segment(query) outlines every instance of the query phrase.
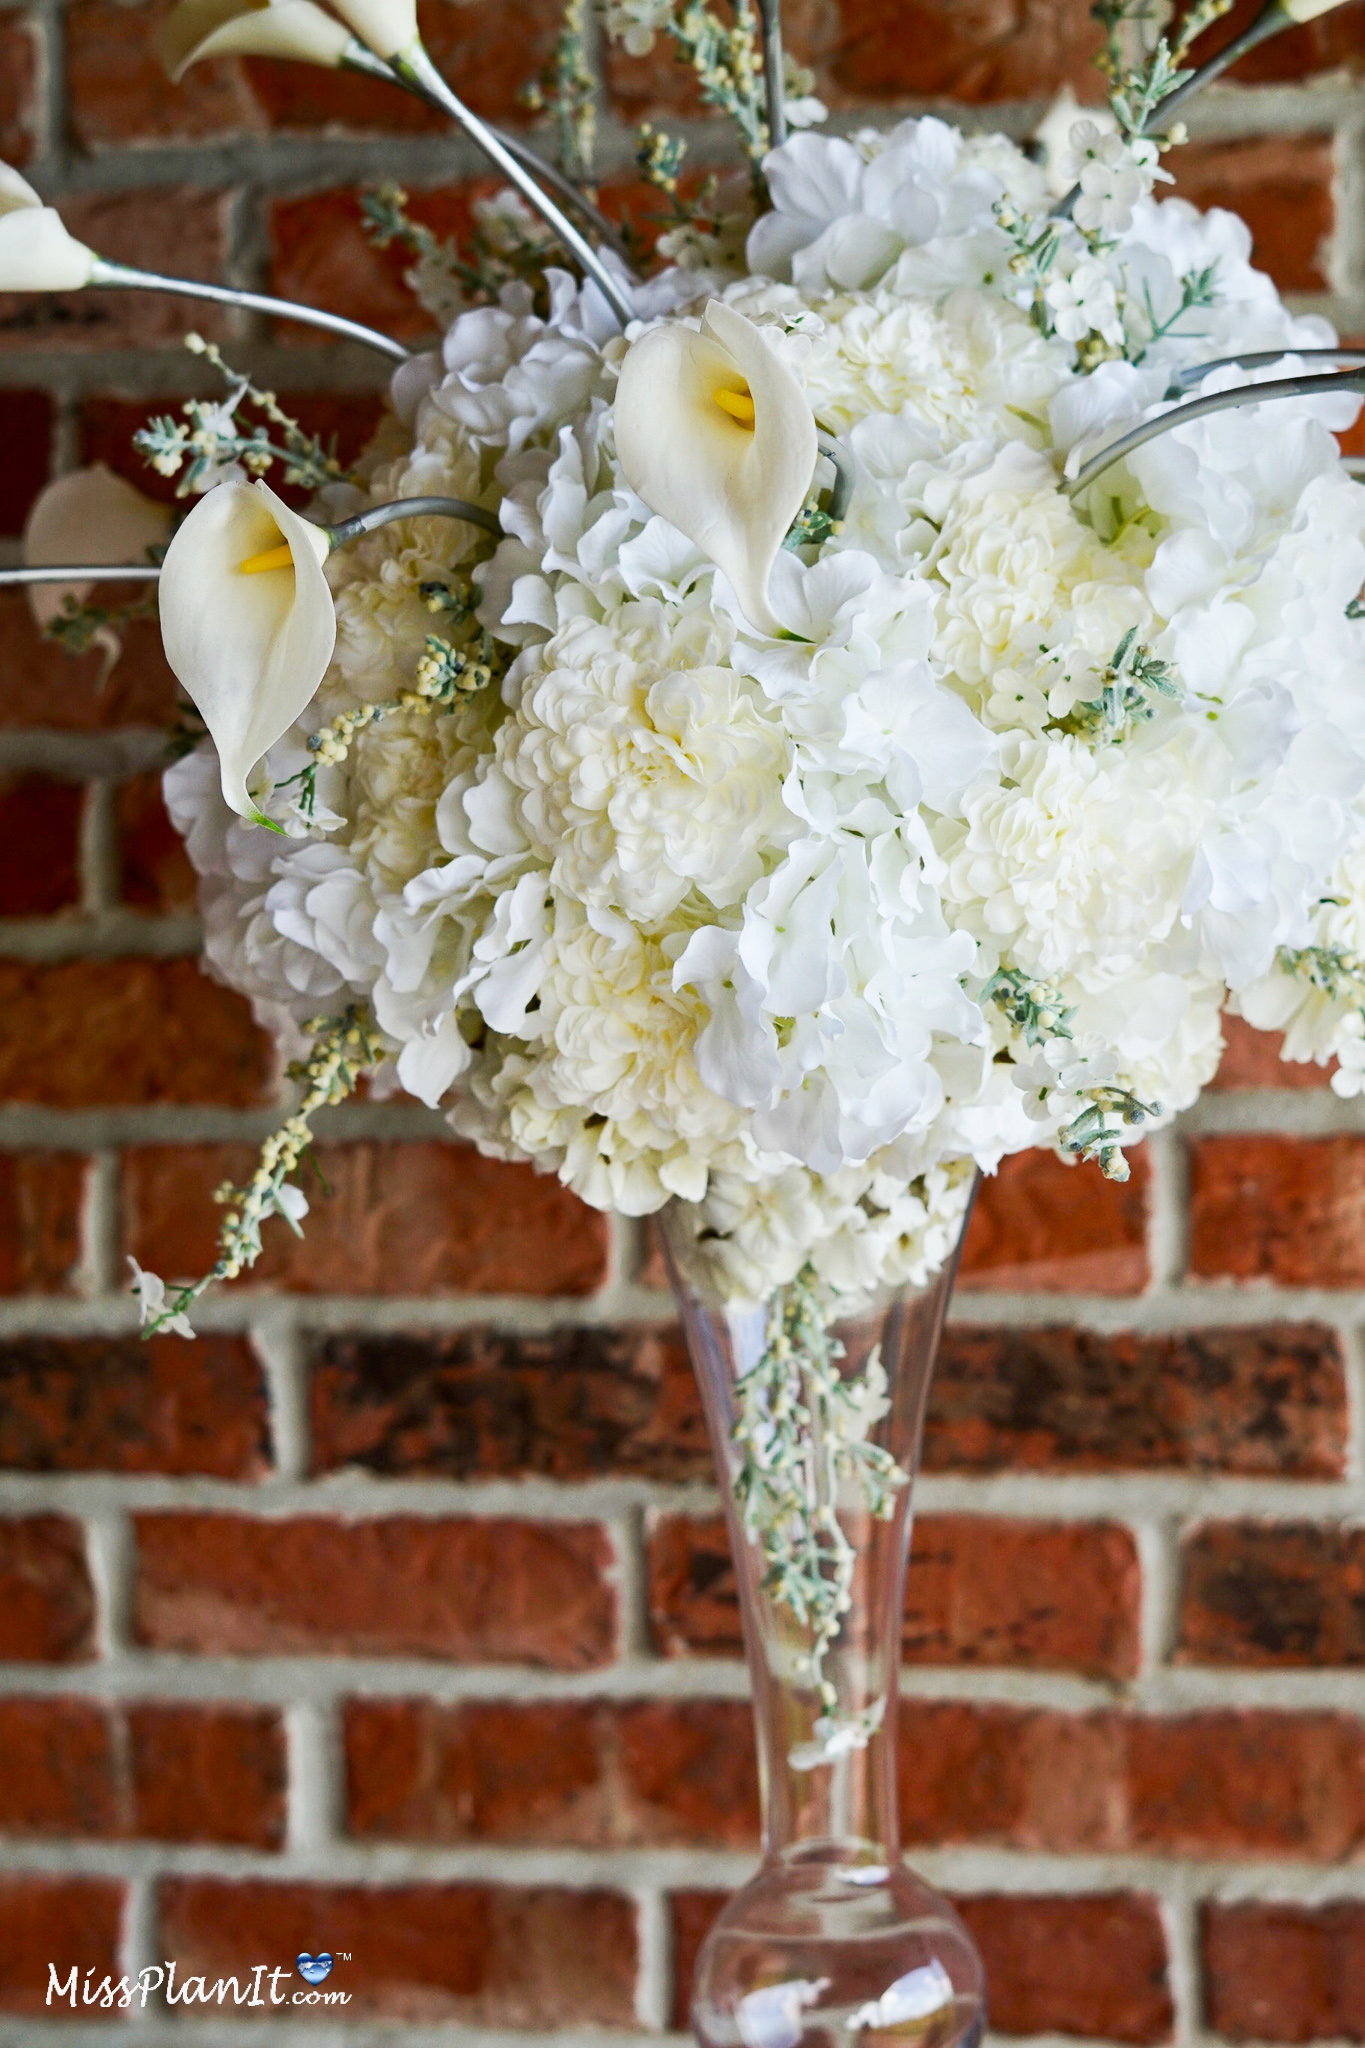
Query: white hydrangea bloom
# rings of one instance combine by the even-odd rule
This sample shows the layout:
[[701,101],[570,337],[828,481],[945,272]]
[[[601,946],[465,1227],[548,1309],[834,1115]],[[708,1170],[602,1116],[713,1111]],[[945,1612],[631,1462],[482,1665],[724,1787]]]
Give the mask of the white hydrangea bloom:
[[[352,1000],[371,1006],[397,1081],[493,1155],[532,1160],[597,1205],[643,1215],[682,1197],[730,1290],[754,1299],[809,1264],[840,1293],[926,1278],[953,1247],[976,1167],[1061,1136],[1076,1115],[1134,1096],[1161,1120],[1192,1101],[1217,1065],[1224,1005],[1285,1034],[1287,1057],[1338,1061],[1337,1092],[1365,1092],[1365,625],[1346,609],[1365,581],[1365,492],[1344,475],[1333,439],[1357,403],[1337,398],[1220,415],[1156,438],[1074,505],[1066,469],[1167,399],[1172,375],[1240,349],[1292,352],[1331,341],[1326,323],[1286,312],[1234,216],[1152,199],[1155,158],[1073,118],[1042,169],[1001,136],[968,138],[930,118],[848,138],[798,134],[767,160],[774,206],[749,235],[749,276],[733,275],[734,235],[673,238],[673,266],[640,290],[641,323],[699,320],[712,297],[760,326],[841,448],[854,493],[838,531],[791,535],[768,584],[781,635],[756,633],[716,565],[632,494],[616,458],[611,404],[625,347],[593,292],[552,271],[548,309],[521,286],[450,320],[439,357],[403,368],[360,495],[447,492],[499,509],[499,546],[456,524],[387,528],[333,558],[337,652],[316,704],[267,759],[285,837],[231,819],[202,752],[170,771],[167,794],[201,877],[208,963],[282,1036]],[[312,732],[344,712],[409,690],[428,634],[486,632],[501,680],[438,712],[390,709],[318,775],[312,814],[290,796]],[[1063,173],[1082,190],[1046,276],[1029,278],[1009,222],[1040,220]],[[639,40],[661,22],[651,0],[613,0],[612,32]],[[473,567],[476,620],[440,609]]]

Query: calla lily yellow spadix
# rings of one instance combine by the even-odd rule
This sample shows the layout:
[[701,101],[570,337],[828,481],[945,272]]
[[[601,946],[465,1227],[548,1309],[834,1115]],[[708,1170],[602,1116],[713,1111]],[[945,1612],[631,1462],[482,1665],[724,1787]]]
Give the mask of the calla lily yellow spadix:
[[706,307],[700,331],[677,323],[655,328],[633,344],[622,365],[614,410],[617,453],[631,490],[702,549],[726,575],[750,624],[769,634],[783,631],[767,599],[768,580],[778,551],[811,486],[818,451],[816,422],[804,389],[759,328],[718,300]]
[[415,497],[381,503],[330,529],[295,514],[262,480],[251,484],[221,483],[198,501],[167,549],[160,582],[161,633],[168,663],[201,715],[218,751],[223,798],[238,815],[268,824],[248,791],[251,774],[266,753],[293,725],[316,693],[331,659],[336,635],[335,609],[322,565],[334,547],[395,519],[434,516],[455,518],[498,534],[500,522],[484,508],[455,498]]

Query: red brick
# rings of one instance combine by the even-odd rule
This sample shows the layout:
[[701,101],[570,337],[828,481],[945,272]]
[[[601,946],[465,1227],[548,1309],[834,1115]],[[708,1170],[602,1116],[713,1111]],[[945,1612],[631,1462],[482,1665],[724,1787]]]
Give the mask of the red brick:
[[1350,1418],[1339,1336],[1323,1325],[1289,1324],[1185,1331],[1167,1336],[1105,1336],[1065,1327],[998,1329],[949,1326],[930,1393],[923,1461],[926,1469],[989,1472],[1015,1470],[1099,1471],[1180,1469],[1303,1478],[1331,1478],[1344,1472]]
[[80,898],[79,840],[85,792],[80,784],[38,775],[0,776],[0,917],[42,917],[76,906]]
[[267,1413],[262,1371],[249,1346],[241,1339],[209,1334],[189,1349],[174,1337],[77,1338],[16,1337],[0,1340],[0,1468],[19,1471],[107,1471],[254,1479],[270,1466]]
[[150,1647],[218,1654],[349,1653],[453,1658],[472,1663],[518,1662],[565,1670],[594,1668],[610,1661],[615,1649],[616,1613],[611,1545],[596,1524],[395,1516],[340,1523],[320,1516],[258,1521],[226,1514],[183,1512],[138,1516],[137,1639]]
[[[158,37],[174,0],[154,0],[131,9],[112,0],[73,0],[65,15],[67,88],[71,137],[83,152],[127,142],[173,141],[264,130],[267,125],[238,61],[194,65],[180,82],[170,86],[157,52]],[[291,76],[306,68],[290,65]]]
[[81,1249],[82,1210],[86,1175],[85,1161],[76,1156],[57,1153],[0,1153],[0,1295],[60,1293],[72,1291]]
[[148,772],[121,785],[116,798],[120,873],[120,892],[123,902],[134,909],[166,914],[193,912],[197,901],[197,878],[181,837],[172,822],[163,802],[160,773]]
[[316,1471],[355,1467],[374,1473],[476,1478],[540,1476],[564,1480],[623,1474],[672,1482],[708,1476],[710,1460],[695,1382],[677,1331],[580,1329],[570,1326],[536,1338],[479,1326],[451,1336],[386,1335],[330,1338],[321,1345],[311,1382],[311,1437]]
[[912,1845],[959,1843],[1046,1854],[1268,1856],[1326,1862],[1357,1853],[1365,1839],[1365,1728],[1358,1719],[1326,1712],[1214,1711],[1176,1716],[1142,1716],[1112,1710],[1073,1716],[1045,1709],[915,1700],[901,1707],[899,1795],[903,1836]]
[[0,1520],[0,1661],[64,1663],[83,1660],[94,1654],[95,1596],[87,1568],[83,1535],[76,1523],[56,1513]]
[[[327,1986],[351,1993],[347,2017],[514,2028],[633,2025],[637,1954],[634,1905],[610,1891],[462,1884],[369,1887],[192,1878],[165,1879],[160,1888],[162,1949],[177,1958],[183,1977],[202,1973],[208,1980],[243,1969],[244,1957],[291,1958],[302,1950],[352,1953],[354,1964],[338,1963]],[[298,1986],[287,1976],[280,1980],[285,1997]]]
[[1293,1061],[1282,1058],[1283,1034],[1255,1029],[1243,1019],[1226,1013],[1223,1018],[1224,1049],[1219,1069],[1208,1087],[1215,1092],[1249,1089],[1326,1089],[1337,1064],[1334,1058],[1326,1067],[1311,1061]]
[[1252,260],[1285,291],[1319,291],[1327,288],[1326,253],[1334,225],[1332,143],[1326,136],[1276,136],[1240,140],[1191,143],[1171,153],[1163,162],[1175,175],[1173,194],[1203,208],[1222,207],[1238,214],[1252,231]]
[[1190,1145],[1190,1271],[1201,1278],[1270,1280],[1284,1286],[1351,1287],[1365,1283],[1365,1137],[1345,1136],[1306,1139],[1264,1135],[1233,1135],[1199,1138]]
[[[81,1985],[91,1971],[96,1989],[107,1975],[117,1984],[120,1973],[118,1953],[125,1894],[123,1884],[103,1878],[16,1875],[0,1877],[0,2011],[53,2018],[58,2012],[70,2018],[69,2006],[48,2005],[49,1964],[56,1962],[63,1982],[74,1964]],[[119,2013],[96,2005],[78,2008],[80,2020],[120,2018]]]
[[673,2003],[671,2025],[680,2032],[689,2028],[691,1986],[701,1945],[728,1897],[723,1891],[675,1891],[668,1900],[672,1957]]
[[1301,2043],[1317,2040],[1365,2040],[1365,1906],[1355,1900],[1319,1905],[1265,1904],[1255,1902],[1206,1904],[1200,1917],[1205,1989],[1205,2018],[1210,2029],[1231,2040]]
[[[491,1161],[454,1142],[371,1142],[317,1147],[317,1160],[330,1196],[309,1182],[313,1206],[301,1241],[283,1227],[268,1230],[254,1280],[308,1293],[387,1294],[460,1293],[590,1295],[606,1278],[606,1222],[555,1181],[527,1167]],[[253,1169],[255,1155],[248,1147],[146,1147],[127,1154],[124,1176],[126,1249],[159,1272],[198,1272],[211,1265],[218,1217],[211,1195],[226,1177],[239,1184]]]
[[[1156,1902],[1141,1896],[1119,1894],[1075,1897],[988,1895],[958,1897],[954,1901],[981,1949],[986,1966],[992,2030],[1008,2034],[1060,2033],[1142,2044],[1158,2043],[1170,2038],[1174,2014],[1168,1983],[1165,1939]],[[686,2027],[690,1983],[702,1942],[725,1902],[725,1893],[683,1890],[669,1900],[675,1988],[672,2025]]]
[[62,1108],[178,1102],[249,1106],[269,1099],[272,1064],[271,1040],[253,1024],[246,1000],[207,978],[192,959],[122,959],[42,963],[0,962],[0,1100],[41,1103]]
[[[13,537],[21,534],[30,508],[48,479],[55,410],[50,395],[38,390],[5,389],[0,390],[0,443],[6,450],[5,474],[0,489],[0,535]],[[4,92],[5,37],[11,32],[0,15],[0,95]],[[8,151],[0,150],[0,156],[13,161]]]
[[[903,1642],[906,1660],[919,1664],[1007,1664],[1031,1668],[1062,1668],[1111,1677],[1130,1676],[1136,1668],[1140,1569],[1131,1534],[1113,1524],[1050,1524],[966,1515],[927,1515],[917,1520],[908,1576]],[[656,1643],[664,1654],[736,1655],[741,1647],[737,1598],[723,1524],[718,1518],[661,1515],[649,1540],[650,1611]]]
[[750,1712],[741,1701],[548,1702],[444,1705],[424,1700],[350,1700],[344,1720],[349,1832],[356,1837],[438,1844],[480,1842],[601,1848],[700,1846],[749,1848],[757,1838],[757,1778]]
[[200,1706],[176,1701],[132,1705],[126,1712],[129,1822],[124,1832],[163,1841],[214,1842],[271,1850],[283,1846],[286,1826],[286,1748],[282,1718],[275,1708],[243,1706]]
[[[222,193],[159,187],[154,192],[88,193],[62,198],[59,210],[72,233],[102,256],[144,269],[185,277],[215,280],[222,278],[229,202]],[[100,349],[177,345],[191,328],[220,341],[229,331],[223,311],[164,293],[98,290],[61,294],[0,294],[0,346]]]
[[30,156],[37,116],[37,66],[33,30],[27,20],[17,12],[0,16],[0,157],[12,164],[25,164]]
[[102,658],[97,649],[77,658],[41,637],[22,592],[0,590],[0,728],[44,727],[66,731],[106,730],[124,725],[169,726],[174,716],[177,690],[161,649],[159,631],[155,620],[136,621],[123,633],[124,652],[103,690],[97,688]]
[[[433,323],[402,278],[413,259],[395,243],[385,250],[374,247],[365,234],[355,190],[347,188],[274,201],[270,213],[272,260],[269,289],[278,297],[313,306],[344,307],[351,318],[405,340],[430,338]],[[296,323],[286,323],[280,331],[283,339],[318,343],[320,336]],[[452,233],[452,219],[429,222],[441,233]],[[450,211],[464,214],[457,197],[453,197]]]
[[1175,2018],[1168,1980],[1165,1936],[1157,1901],[1141,1895],[1116,1894],[1099,1896],[1049,1897],[994,1895],[960,1897],[955,1901],[982,1953],[988,1984],[992,2027],[1007,2034],[1061,2033],[1135,2044],[1154,2044],[1170,2039]]
[[283,1844],[285,1754],[282,1723],[273,1708],[208,1708],[177,1702],[112,1707],[92,1700],[0,1699],[0,1742],[6,1765],[0,1780],[0,1832],[22,1836],[61,1836],[222,1843],[270,1849]]
[[1126,1184],[1104,1180],[1095,1165],[1071,1166],[1037,1149],[1004,1160],[995,1176],[983,1179],[964,1246],[959,1285],[963,1290],[1056,1291],[1125,1295],[1141,1292],[1149,1276],[1146,1240],[1148,1166],[1144,1149],[1139,1145],[1129,1155],[1131,1178]]
[[838,103],[911,97],[951,98],[974,103],[1048,97],[1068,83],[1085,100],[1099,99],[1103,88],[1092,62],[1099,40],[1085,0],[946,0],[909,0],[909,4],[889,4],[889,0],[840,0],[840,37],[828,84]]
[[1194,1530],[1184,1543],[1179,1655],[1186,1662],[1264,1666],[1355,1666],[1365,1663],[1365,1529],[1310,1523],[1210,1522]]

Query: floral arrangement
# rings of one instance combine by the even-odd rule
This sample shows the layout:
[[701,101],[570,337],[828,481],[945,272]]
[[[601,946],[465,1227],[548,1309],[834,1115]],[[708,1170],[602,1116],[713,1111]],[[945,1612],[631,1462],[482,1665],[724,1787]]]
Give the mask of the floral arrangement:
[[[180,1328],[201,1288],[250,1264],[272,1213],[299,1227],[309,1114],[368,1075],[437,1106],[483,1151],[551,1171],[593,1205],[645,1216],[678,1199],[722,1291],[760,1302],[799,1277],[828,1303],[933,1274],[953,1249],[976,1172],[1038,1144],[1124,1177],[1123,1142],[1188,1107],[1218,1065],[1224,1009],[1286,1033],[1285,1057],[1335,1062],[1338,1093],[1365,1087],[1365,511],[1333,436],[1356,417],[1362,358],[1281,304],[1236,217],[1159,196],[1184,100],[1242,49],[1336,0],[1271,0],[1235,45],[1199,67],[1190,52],[1230,0],[1197,0],[1151,48],[1137,46],[1135,0],[1102,0],[1109,108],[1058,107],[1031,148],[927,118],[842,137],[814,132],[824,111],[781,48],[775,8],[717,16],[703,0],[606,0],[606,30],[637,54],[663,34],[738,125],[748,170],[690,188],[679,144],[646,129],[639,157],[665,221],[652,254],[601,217],[591,194],[592,79],[575,0],[540,95],[561,136],[559,171],[478,123],[429,64],[405,0],[182,0],[167,35],[171,66],[241,49],[368,70],[447,107],[518,188],[480,206],[472,250],[438,242],[389,190],[365,202],[374,235],[403,243],[441,342],[422,355],[318,313],[397,358],[390,413],[350,472],[225,362],[226,397],[149,424],[138,443],[191,504],[178,527],[104,472],[58,484],[29,539],[51,629],[76,646],[116,633],[121,615],[62,574],[83,561],[156,579],[166,652],[196,712],[165,790],[201,880],[206,959],[299,1059],[305,1097],[245,1188],[230,1188],[214,1274],[177,1288],[138,1274],[148,1326]],[[213,290],[131,272],[82,248],[14,172],[0,176],[0,285]],[[265,479],[314,493],[305,517]]]

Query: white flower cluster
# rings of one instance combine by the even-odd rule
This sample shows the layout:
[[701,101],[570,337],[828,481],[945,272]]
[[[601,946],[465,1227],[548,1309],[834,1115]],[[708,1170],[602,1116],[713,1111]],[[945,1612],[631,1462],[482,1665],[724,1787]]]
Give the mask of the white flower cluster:
[[751,231],[746,275],[669,270],[644,290],[645,321],[689,321],[715,296],[765,331],[857,477],[849,513],[831,533],[796,530],[770,581],[781,638],[754,632],[719,570],[626,487],[614,449],[612,403],[626,343],[561,274],[544,318],[523,286],[453,320],[440,359],[405,368],[366,479],[374,500],[440,491],[496,508],[505,534],[490,561],[472,529],[391,526],[332,559],[339,641],[321,696],[267,764],[281,820],[311,731],[409,689],[428,639],[467,586],[504,677],[433,715],[410,707],[372,721],[316,775],[316,808],[282,839],[229,818],[203,753],[169,772],[170,799],[202,877],[210,962],[280,1029],[357,1000],[370,1005],[401,1083],[490,1153],[535,1161],[597,1205],[643,1215],[680,1196],[734,1291],[759,1298],[808,1263],[838,1291],[927,1275],[952,1248],[975,1166],[1057,1139],[1118,1169],[1123,1117],[1168,1116],[1190,1103],[1216,1066],[1229,996],[1255,1021],[1290,1026],[1290,1057],[1340,1058],[1354,1088],[1365,1079],[1365,668],[1365,627],[1347,610],[1365,578],[1365,494],[1344,473],[1332,433],[1353,418],[1354,400],[1318,399],[1214,416],[1155,439],[1073,502],[1066,467],[1169,400],[1174,373],[1234,352],[1328,345],[1327,325],[1285,311],[1233,216],[1152,198],[1155,157],[1078,123],[1061,176],[1080,175],[1075,221],[1048,230],[1049,176],[1011,143],[922,120],[850,139],[797,135],[766,164],[774,207]]

